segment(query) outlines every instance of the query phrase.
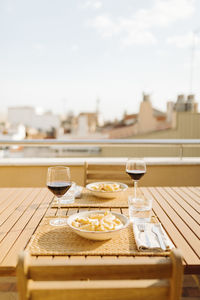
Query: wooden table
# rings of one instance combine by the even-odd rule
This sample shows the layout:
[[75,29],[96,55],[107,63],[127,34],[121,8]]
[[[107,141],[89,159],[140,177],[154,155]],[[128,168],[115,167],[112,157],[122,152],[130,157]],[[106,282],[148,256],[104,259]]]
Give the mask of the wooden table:
[[[1,204],[0,221],[0,276],[15,276],[16,264],[18,254],[21,250],[26,248],[30,239],[44,216],[52,216],[57,214],[57,209],[49,207],[54,196],[45,188],[0,188],[0,206]],[[140,188],[146,195],[151,194],[154,200],[153,205],[153,212],[158,218],[173,242],[181,251],[184,259],[184,270],[185,274],[200,274],[200,187],[167,187],[163,188],[159,187],[153,188]],[[69,215],[82,210],[88,210],[89,208],[67,208],[62,210],[62,215]],[[52,260],[60,259],[59,256],[36,257],[33,259]],[[111,210],[121,212],[127,214],[129,209],[111,208]],[[106,257],[89,257],[81,256],[80,259],[106,259]],[[69,257],[65,256],[64,259],[73,259],[73,256]]]

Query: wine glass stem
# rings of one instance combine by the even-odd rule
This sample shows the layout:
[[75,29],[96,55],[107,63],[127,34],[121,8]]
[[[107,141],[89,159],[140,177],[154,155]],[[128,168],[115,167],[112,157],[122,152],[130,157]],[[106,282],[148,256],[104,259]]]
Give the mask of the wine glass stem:
[[134,182],[134,197],[136,200],[137,196],[137,189],[138,183],[135,179]]
[[61,216],[61,207],[60,198],[56,198],[58,199],[58,208],[57,215],[59,219]]

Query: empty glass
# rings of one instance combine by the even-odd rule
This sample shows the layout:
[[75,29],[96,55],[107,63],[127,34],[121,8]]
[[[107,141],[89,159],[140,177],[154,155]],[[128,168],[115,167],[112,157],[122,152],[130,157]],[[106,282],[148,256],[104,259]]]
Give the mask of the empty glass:
[[143,195],[138,195],[140,196],[136,198],[132,196],[129,196],[128,198],[129,212],[129,217],[131,222],[136,223],[140,223],[149,222],[151,221],[152,203],[152,198],[148,198]]
[[72,182],[71,188],[60,198],[57,200],[61,203],[59,204],[69,204],[74,203],[75,199],[76,185],[76,183],[74,182]]

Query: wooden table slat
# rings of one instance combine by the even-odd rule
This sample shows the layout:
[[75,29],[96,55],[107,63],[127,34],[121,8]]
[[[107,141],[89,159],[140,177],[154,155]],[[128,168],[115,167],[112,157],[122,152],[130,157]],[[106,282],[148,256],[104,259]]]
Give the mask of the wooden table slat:
[[[31,195],[26,198],[26,202],[30,204],[29,205],[25,207],[24,206],[25,210],[20,219],[17,219],[15,224],[7,234],[0,246],[0,261],[2,262],[12,247],[13,247],[13,251],[18,243],[17,241],[19,236],[20,236],[35,212],[39,213],[40,211],[40,207],[41,197],[43,195],[38,192],[42,189],[39,188],[34,190],[31,198]],[[12,260],[12,254],[10,257],[10,264]],[[37,217],[36,224],[37,225],[39,221]],[[34,231],[36,227],[32,225],[32,229],[34,229]],[[16,264],[16,258],[15,260],[14,258],[15,262]],[[44,191],[45,193],[46,195],[46,191]],[[27,242],[27,238],[26,236],[26,240]],[[20,244],[23,245],[23,243]]]
[[3,206],[3,210],[1,214],[0,215],[0,225],[2,225],[10,216],[21,204],[24,200],[26,196],[27,195],[28,195],[31,189],[19,189],[15,191],[8,197],[10,198],[6,199],[6,204],[4,208]]
[[7,207],[9,207],[9,203],[8,199],[17,193],[17,191],[15,191],[12,189],[6,188],[2,188],[4,189],[0,189],[0,202],[1,208],[0,215],[2,214],[4,210],[6,210]]
[[[200,187],[188,187],[188,189],[192,191],[199,197],[200,197]],[[199,199],[199,201],[200,201],[200,200]]]
[[200,192],[199,195],[194,192],[197,191],[193,188],[192,188],[181,187],[177,190],[182,191],[187,195],[190,197],[190,202],[189,202],[193,207],[197,209],[197,211],[199,211],[200,203]]
[[[36,210],[30,216],[26,225],[22,230],[24,230],[22,232],[13,246],[3,261],[3,264],[8,265],[10,264],[15,265],[16,263],[16,258],[19,252],[23,249],[24,249],[31,237],[40,221],[41,221],[49,205],[50,199],[51,201],[51,196],[49,192],[45,189],[44,188],[35,200],[35,203],[39,204]],[[27,214],[29,213],[27,210]]]
[[[184,259],[186,262],[186,264],[194,265],[198,265],[199,263],[199,259],[195,252],[193,250],[185,239],[184,237],[177,228],[175,224],[173,223],[169,217],[163,210],[159,203],[164,200],[159,194],[156,190],[155,188],[147,188],[149,189],[144,189],[144,192],[147,196],[148,194],[152,196],[153,196],[154,200],[153,204],[154,210],[156,214],[163,226],[169,236],[176,247],[180,248],[183,255]],[[161,200],[160,202],[156,200],[158,199]]]
[[[19,207],[17,206],[15,210],[13,210],[8,217],[6,213],[6,218],[5,223],[4,221],[2,226],[1,224],[0,240],[1,242],[4,238],[4,237],[8,235],[10,231],[16,223],[21,217],[24,213],[25,210],[30,206],[32,201],[34,200],[35,194],[36,194],[40,191],[34,190],[32,190],[33,194],[30,193],[26,190],[23,194],[21,190],[21,192],[22,193],[18,194],[18,198],[15,198],[16,202],[18,202],[19,206],[21,203],[21,207]],[[1,250],[1,245],[0,248]]]
[[[188,225],[194,233],[198,238],[200,235],[200,214],[199,214],[185,201],[174,191],[170,188],[165,188],[165,189],[168,194],[166,196],[168,204],[171,205],[178,215],[185,221],[187,220],[187,223]],[[162,189],[161,192],[162,194]]]
[[[163,188],[155,188],[159,191],[163,198],[165,198],[165,201],[160,201],[160,204],[165,212],[167,213],[171,220],[172,219],[176,223],[177,229],[178,227],[180,231],[184,233],[184,237],[195,251],[200,258],[200,240],[189,227],[189,222],[191,222],[191,218],[187,215],[184,215],[184,218],[181,218],[179,215],[181,208],[177,207],[174,203],[172,208],[171,204],[170,206],[170,201],[168,201],[169,197],[169,194],[166,194],[166,193]],[[169,199],[172,201],[172,198]]]
[[173,188],[173,189],[176,193],[177,194],[183,199],[184,199],[185,203],[186,201],[188,205],[199,214],[200,214],[200,202],[198,201],[200,198],[200,197],[196,196],[195,194],[191,192],[187,189],[186,190],[178,188]]

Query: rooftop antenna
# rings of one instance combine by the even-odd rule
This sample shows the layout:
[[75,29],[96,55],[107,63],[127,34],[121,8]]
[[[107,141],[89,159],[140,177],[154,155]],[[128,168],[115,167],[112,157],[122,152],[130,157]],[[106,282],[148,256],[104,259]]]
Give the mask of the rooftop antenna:
[[193,90],[194,74],[194,70],[195,56],[196,40],[197,35],[200,33],[200,28],[199,28],[193,31],[192,47],[191,48],[191,62],[190,79],[190,92],[192,95]]
[[96,112],[98,115],[99,111],[99,107],[100,101],[99,96],[96,100]]
[[66,113],[67,105],[67,99],[65,98],[63,98],[61,99],[62,103],[62,112],[65,113]]

